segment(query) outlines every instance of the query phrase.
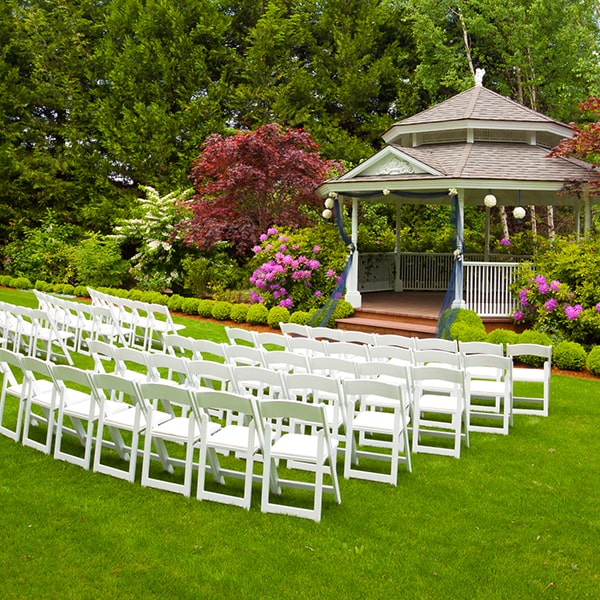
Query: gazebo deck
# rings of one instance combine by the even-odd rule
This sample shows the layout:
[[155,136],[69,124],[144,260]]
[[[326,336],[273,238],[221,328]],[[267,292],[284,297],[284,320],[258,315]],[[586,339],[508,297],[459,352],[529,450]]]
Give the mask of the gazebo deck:
[[[444,299],[445,293],[441,292],[371,292],[362,294],[362,306],[356,310],[353,316],[345,319],[337,320],[339,328],[380,333],[394,333],[402,335],[418,337],[435,337],[437,330],[437,323]],[[512,320],[505,318],[496,318],[483,320],[487,331],[500,327],[512,329]]]

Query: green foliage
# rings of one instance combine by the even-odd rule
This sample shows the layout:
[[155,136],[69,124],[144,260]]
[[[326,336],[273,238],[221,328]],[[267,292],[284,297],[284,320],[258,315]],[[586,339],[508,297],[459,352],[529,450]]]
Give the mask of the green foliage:
[[517,343],[518,333],[512,330],[505,329],[501,328],[497,328],[488,333],[486,341],[496,344],[500,343],[504,345],[505,348],[507,344],[512,344]]
[[241,303],[237,303],[232,305],[230,316],[231,320],[237,323],[242,323],[246,322],[247,313],[249,308],[248,304]]
[[358,252],[366,253],[393,252],[395,248],[396,238],[394,227],[395,227],[395,217],[392,213],[393,205],[385,204],[362,203],[361,207],[357,237]]
[[46,282],[41,280],[37,280],[34,285],[34,289],[39,290],[37,291],[45,292],[49,289],[50,285]]
[[291,323],[299,324],[303,325],[307,324],[310,318],[310,313],[307,311],[295,311],[291,313],[289,321]]
[[284,307],[278,306],[274,306],[269,310],[268,315],[267,321],[270,327],[277,329],[280,329],[280,322],[288,323],[290,319],[290,313],[288,309]]
[[74,290],[74,294],[76,297],[83,298],[88,298],[89,294],[88,287],[84,285],[78,285],[80,286],[75,286]]
[[246,322],[253,325],[263,325],[267,322],[268,314],[268,309],[262,304],[255,304],[249,307],[246,317]]
[[334,319],[340,319],[347,318],[351,317],[354,313],[354,308],[351,303],[345,300],[340,299],[337,303],[335,308],[333,314]]
[[553,365],[560,369],[572,371],[579,371],[583,370],[586,364],[587,353],[581,344],[575,342],[563,340],[554,346],[552,352],[552,359]]
[[487,337],[485,329],[471,325],[466,322],[455,322],[450,327],[450,333],[451,339],[455,339],[462,342],[479,341],[487,341]]
[[218,243],[212,252],[200,257],[192,256],[186,256],[182,262],[183,282],[183,288],[187,293],[200,298],[223,294],[228,290],[234,290],[246,286],[245,270],[241,268],[236,260],[227,254],[228,244]]
[[183,302],[182,301],[181,311],[187,314],[194,315],[198,314],[198,311],[200,300],[196,298],[185,298]]
[[0,276],[0,285],[1,285],[5,287],[10,287],[11,282],[14,278],[10,275],[2,275],[4,276]]
[[600,377],[600,346],[594,346],[588,354],[586,362],[586,368],[594,375]]
[[197,302],[197,313],[201,316],[205,318],[212,318],[212,311],[215,304],[215,300],[206,299],[202,299]]
[[126,297],[131,300],[137,301],[141,301],[143,293],[143,291],[137,288],[135,288],[128,291]]
[[17,277],[10,280],[9,288],[10,287],[17,289],[32,289],[33,286],[30,280],[26,277]]
[[182,306],[184,299],[184,297],[178,294],[173,294],[169,299],[167,306],[171,312],[182,312]]
[[88,234],[75,248],[73,254],[73,265],[75,273],[75,278],[79,283],[93,288],[100,285],[117,287],[123,286],[123,282],[127,282],[128,276],[129,263],[122,258],[118,243],[114,238],[95,234]]
[[225,320],[229,319],[231,311],[233,305],[228,302],[218,301],[214,303],[211,313],[212,317],[218,320]]

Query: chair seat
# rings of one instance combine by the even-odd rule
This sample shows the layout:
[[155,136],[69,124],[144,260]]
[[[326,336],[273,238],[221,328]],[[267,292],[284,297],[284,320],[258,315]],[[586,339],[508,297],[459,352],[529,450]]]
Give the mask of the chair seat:
[[444,412],[452,413],[456,412],[456,408],[459,400],[456,396],[446,396],[431,394],[424,394],[419,401],[419,408],[421,411]]
[[503,396],[505,392],[505,385],[503,381],[487,380],[479,380],[475,379],[470,381],[470,391],[471,395],[477,397],[477,395],[494,396]]
[[353,429],[358,430],[365,430],[374,433],[378,433],[391,435],[394,430],[394,415],[393,413],[371,410],[369,411],[362,411],[353,419]]
[[[208,444],[212,447],[226,447],[234,451],[241,451],[246,452],[248,447],[250,431],[248,427],[241,425],[229,425],[216,431],[209,437]],[[257,452],[260,448],[260,441],[256,438],[251,452]]]
[[[271,456],[287,460],[309,461],[314,463],[318,455],[318,436],[290,433],[284,435],[272,445]],[[331,442],[333,451],[337,448],[338,440],[332,437]],[[322,457],[327,458],[327,452],[324,452]]]
[[544,369],[530,368],[515,368],[513,371],[513,381],[525,382],[540,383],[544,383],[545,379]]
[[[178,441],[187,438],[189,429],[189,418],[185,417],[175,417],[162,421],[152,428],[152,435],[158,437],[169,440]],[[194,422],[194,431],[193,435],[194,439],[199,439],[201,435],[199,424]],[[210,435],[215,432],[221,427],[216,423],[210,422],[208,426]],[[157,415],[165,415],[166,413],[153,412],[153,422]]]

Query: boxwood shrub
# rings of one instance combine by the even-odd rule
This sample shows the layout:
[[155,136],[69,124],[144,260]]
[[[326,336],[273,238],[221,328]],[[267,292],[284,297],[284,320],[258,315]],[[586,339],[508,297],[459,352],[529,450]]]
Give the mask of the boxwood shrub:
[[310,313],[307,311],[294,311],[290,316],[289,322],[292,323],[304,325],[307,323],[310,317]]
[[185,298],[182,304],[181,311],[187,314],[193,315],[198,314],[198,310],[199,300],[196,298]]
[[502,343],[505,348],[507,344],[513,344],[517,343],[518,337],[518,333],[512,330],[499,328],[494,330],[493,330],[487,334],[487,341],[495,344]]
[[230,316],[231,320],[237,323],[242,323],[246,322],[246,318],[249,307],[248,304],[241,303],[237,303],[232,305]]
[[233,305],[231,303],[223,301],[217,301],[214,305],[211,312],[212,317],[218,320],[225,320],[229,319],[231,311]]
[[586,362],[586,367],[592,374],[596,376],[600,376],[600,346],[594,346],[588,354]]
[[201,316],[205,318],[212,318],[212,311],[215,301],[210,299],[203,299],[198,301],[197,308],[197,313]]
[[[551,346],[552,342],[549,336],[542,332],[534,330],[526,330],[517,336],[517,343],[538,344],[540,345]],[[519,357],[519,361],[525,364],[535,367],[542,367],[544,360],[542,357],[524,355]]]
[[482,327],[472,325],[467,322],[455,322],[450,327],[450,337],[453,339],[464,342],[477,341],[487,341],[487,335],[485,329]]
[[553,347],[552,356],[553,365],[560,369],[572,371],[579,371],[583,370],[586,364],[587,354],[582,345],[576,342],[563,340]]
[[178,294],[173,294],[169,299],[167,306],[170,312],[181,312],[184,299],[184,297]]
[[268,313],[268,309],[262,304],[254,304],[249,307],[246,317],[246,322],[250,324],[259,325],[263,325],[267,323]]
[[32,289],[33,285],[29,279],[25,277],[19,277],[15,278],[10,278],[10,282],[8,287],[12,287],[16,289]]
[[280,306],[275,306],[270,309],[268,314],[267,321],[270,327],[277,329],[280,329],[280,322],[288,323],[290,319],[290,313],[288,309],[284,307]]

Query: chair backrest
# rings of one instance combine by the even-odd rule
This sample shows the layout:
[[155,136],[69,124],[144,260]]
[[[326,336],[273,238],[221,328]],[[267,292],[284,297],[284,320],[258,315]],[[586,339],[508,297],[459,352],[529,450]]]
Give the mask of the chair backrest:
[[126,347],[116,347],[113,351],[113,355],[115,362],[115,369],[118,374],[124,374],[129,371],[139,372],[141,375],[150,376],[150,368],[148,360],[149,353],[138,349]]
[[124,377],[111,373],[94,372],[90,374],[96,399],[100,402],[104,400],[111,400],[118,399],[134,406],[138,406],[145,415],[146,409],[145,405],[141,402],[139,386],[136,382]]
[[287,340],[286,336],[273,332],[255,332],[255,345],[259,348],[270,351],[276,350],[281,351],[287,350]]
[[506,349],[506,355],[512,358],[528,355],[529,356],[535,356],[545,360],[543,362],[550,364],[552,355],[552,346],[548,346],[544,345],[527,343],[519,343],[515,344],[507,344]]
[[414,388],[415,399],[420,395],[426,393],[443,394],[456,396],[460,402],[464,407],[464,373],[461,369],[449,366],[432,365],[417,366],[413,367],[411,374]]
[[91,377],[93,372],[73,366],[67,365],[55,365],[53,368],[53,374],[56,381],[60,384],[70,383],[76,386],[80,386],[90,390],[93,388],[93,383]]
[[503,344],[499,343],[497,344],[481,341],[470,341],[466,342],[459,342],[459,350],[463,355],[472,354],[483,354],[504,356],[504,349]]
[[330,343],[305,337],[290,337],[288,340],[288,349],[292,352],[297,352],[308,356],[312,355],[323,356],[327,355],[327,348]]
[[391,408],[400,408],[403,421],[403,424],[407,422],[406,409],[409,400],[405,397],[406,391],[400,386],[390,382],[372,378],[373,379],[365,378],[354,380],[345,380],[343,384],[345,395],[348,400],[360,399],[361,406],[363,410],[369,406],[375,406]]
[[375,334],[375,345],[390,346],[397,346],[402,348],[415,349],[415,338],[401,335],[397,334]]
[[179,334],[173,333],[163,335],[163,341],[167,352],[174,355],[186,355],[190,357],[194,357],[195,347],[194,345],[197,340],[193,338]]
[[109,343],[96,340],[88,340],[88,348],[90,353],[94,360],[94,368],[96,372],[113,372],[115,364],[114,353],[116,346]]
[[396,346],[381,346],[373,346],[369,348],[369,356],[371,361],[389,362],[398,365],[412,365],[414,362],[413,349]]
[[310,369],[307,355],[294,353],[286,350],[273,350],[265,352],[264,356],[265,362],[265,367],[271,369],[281,371],[286,373],[297,372],[308,372]]
[[316,402],[322,402],[329,403],[337,400],[342,401],[343,395],[339,380],[323,375],[311,373],[293,373],[285,376],[285,386],[289,399]]
[[238,393],[243,394],[255,394],[258,399],[268,398],[280,398],[284,394],[285,386],[282,372],[258,366],[238,366],[232,368],[232,373],[234,385]]
[[344,335],[344,331],[333,328],[322,326],[307,326],[307,332],[309,337],[313,339],[317,339],[327,341],[343,341]]
[[255,335],[254,331],[236,327],[225,326],[225,331],[228,338],[230,344],[237,344],[254,347],[256,346],[256,342]]
[[225,354],[227,362],[234,366],[263,366],[264,364],[263,350],[258,348],[238,345],[225,345]]
[[359,344],[348,342],[333,342],[328,344],[327,349],[327,354],[330,356],[334,356],[351,360],[364,361],[369,360],[369,345]]
[[362,331],[350,330],[343,330],[343,334],[342,341],[363,344],[370,346],[376,345],[376,338],[375,334],[367,332]]
[[510,375],[512,368],[512,358],[493,354],[469,354],[463,357],[463,364],[466,375],[476,368],[477,378],[483,378],[496,379],[496,377],[483,377],[480,373],[484,373],[483,369],[491,369],[491,372],[496,371],[497,375],[502,378]]
[[358,361],[336,356],[313,356],[308,358],[310,366],[310,372],[319,375],[323,375],[337,379],[354,378],[358,378],[358,364],[363,361]]
[[280,322],[280,329],[282,334],[292,336],[309,337],[307,326],[295,323],[287,322],[289,323]]
[[451,340],[440,338],[415,338],[414,341],[416,350],[441,350],[452,353],[458,353],[458,345],[457,340]]
[[166,381],[171,381],[180,384],[185,385],[189,384],[190,377],[188,367],[190,360],[185,357],[176,356],[163,352],[149,353],[147,357],[150,379],[155,382]]
[[228,390],[233,384],[233,377],[231,368],[229,364],[200,359],[201,360],[191,360],[187,366],[193,387],[197,389],[202,388],[207,388],[221,390]]
[[268,420],[286,418],[296,421],[315,426],[322,430],[329,440],[327,422],[325,409],[325,405],[319,403],[313,404],[298,402],[291,400],[265,400],[259,404],[259,410],[262,418]]
[[193,348],[193,355],[195,359],[202,359],[220,362],[226,360],[225,348],[228,345],[205,339],[198,339],[194,341]]
[[420,366],[428,364],[432,364],[451,366],[456,368],[460,367],[462,362],[460,354],[439,349],[430,349],[426,350],[415,350],[413,353],[413,361],[416,366]]
[[147,406],[161,406],[164,411],[170,414],[175,414],[172,404],[182,407],[193,409],[193,402],[191,389],[181,386],[174,386],[167,383],[157,382],[143,382],[139,384],[140,397]]

